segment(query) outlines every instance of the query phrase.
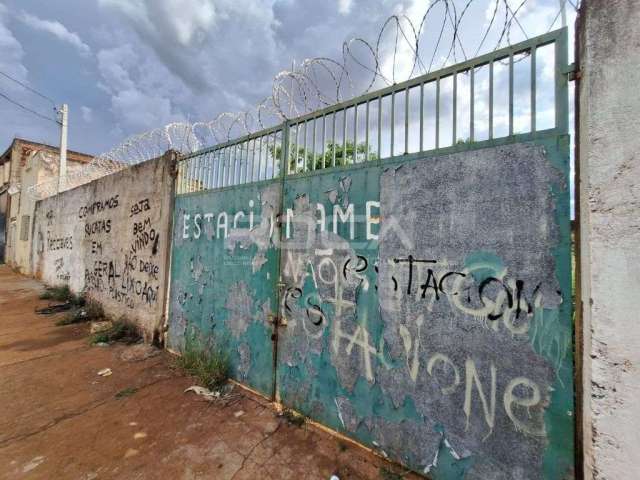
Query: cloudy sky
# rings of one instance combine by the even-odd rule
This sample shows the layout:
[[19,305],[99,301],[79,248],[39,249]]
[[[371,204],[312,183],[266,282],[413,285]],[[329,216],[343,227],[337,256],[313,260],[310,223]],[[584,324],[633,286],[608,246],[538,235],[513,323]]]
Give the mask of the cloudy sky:
[[[307,57],[341,58],[343,41],[359,36],[375,43],[381,26],[390,14],[405,14],[418,22],[430,2],[423,0],[90,0],[0,0],[0,71],[42,93],[56,104],[68,103],[70,107],[69,145],[72,149],[96,154],[106,150],[130,135],[177,121],[211,120],[222,112],[247,109],[271,93],[274,75]],[[53,105],[0,74],[0,150],[16,136],[54,144],[58,143],[58,126],[47,118],[54,118]],[[555,28],[559,27],[559,0],[529,0],[518,17],[522,25],[512,25],[512,41],[524,39],[523,29],[529,36],[546,32],[555,21]],[[468,56],[473,56],[496,0],[475,0],[467,13],[464,41]],[[393,62],[392,30],[383,39],[381,62],[390,73]],[[395,59],[399,75],[408,71],[401,54],[408,54],[406,46]],[[35,111],[44,118],[24,110],[9,101],[6,97]],[[574,18],[572,6],[567,5],[570,24]],[[427,33],[422,41],[426,44],[436,39]],[[487,40],[482,51],[493,49],[493,43]],[[513,10],[523,2],[511,0]],[[462,8],[467,1],[460,0],[456,3]],[[435,57],[442,61],[444,54],[439,52]]]

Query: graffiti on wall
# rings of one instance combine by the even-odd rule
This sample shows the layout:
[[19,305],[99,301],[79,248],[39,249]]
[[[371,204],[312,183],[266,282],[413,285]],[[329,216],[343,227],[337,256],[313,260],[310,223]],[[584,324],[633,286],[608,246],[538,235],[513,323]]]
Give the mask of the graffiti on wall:
[[[107,295],[110,299],[131,309],[141,305],[156,305],[158,301],[160,282],[160,270],[159,259],[157,255],[160,236],[156,229],[148,199],[136,200],[130,205],[122,205],[118,194],[102,200],[90,203],[79,208],[78,219],[84,223],[85,240],[88,244],[87,264],[85,268],[85,289],[90,293]],[[132,239],[125,250],[121,248],[116,254],[110,246],[114,242],[113,235]],[[121,228],[127,228],[126,236],[121,232],[112,231],[112,226],[124,216],[128,219]],[[126,216],[119,211],[126,207]]]
[[160,341],[165,290],[167,250],[169,245],[167,233],[170,223],[168,212],[171,192],[173,156],[167,155],[37,202],[36,207],[32,256],[35,274],[49,284],[66,284],[76,294],[84,293],[101,303],[106,315],[115,318],[124,316],[138,325],[146,338]]

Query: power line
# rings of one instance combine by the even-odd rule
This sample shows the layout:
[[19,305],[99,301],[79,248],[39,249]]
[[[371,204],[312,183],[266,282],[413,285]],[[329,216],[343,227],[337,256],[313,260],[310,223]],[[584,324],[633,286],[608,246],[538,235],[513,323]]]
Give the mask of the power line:
[[54,107],[55,109],[56,104],[51,98],[41,93],[36,90],[4,72],[0,71],[0,75],[1,75],[16,83],[26,89],[46,100],[50,102]]
[[24,110],[37,116],[41,118],[52,122],[58,124],[58,121],[50,117],[49,117],[27,107],[5,95],[4,93],[0,92],[0,97],[15,105]]

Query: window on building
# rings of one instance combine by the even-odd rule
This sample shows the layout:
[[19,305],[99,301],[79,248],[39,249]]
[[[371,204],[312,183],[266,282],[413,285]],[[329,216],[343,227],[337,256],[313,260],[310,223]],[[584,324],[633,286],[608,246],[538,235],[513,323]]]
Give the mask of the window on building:
[[20,240],[23,241],[28,241],[29,237],[30,217],[29,215],[23,215],[21,220],[20,233]]

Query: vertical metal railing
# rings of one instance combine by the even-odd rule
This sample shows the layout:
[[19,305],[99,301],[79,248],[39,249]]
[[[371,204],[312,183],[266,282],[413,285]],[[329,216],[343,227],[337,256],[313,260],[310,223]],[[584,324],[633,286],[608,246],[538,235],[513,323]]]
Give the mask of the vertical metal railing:
[[[359,163],[433,151],[448,151],[478,142],[495,142],[504,138],[515,141],[542,133],[566,134],[568,130],[567,68],[568,54],[567,30],[564,28],[458,64],[299,117],[272,128],[187,155],[181,159],[178,169],[177,193],[181,194],[233,186],[277,178],[281,175],[298,175],[336,167],[348,167]],[[515,85],[523,79],[528,79],[528,86]],[[548,78],[548,71],[553,71],[552,79]],[[544,102],[545,95],[554,99]]]

